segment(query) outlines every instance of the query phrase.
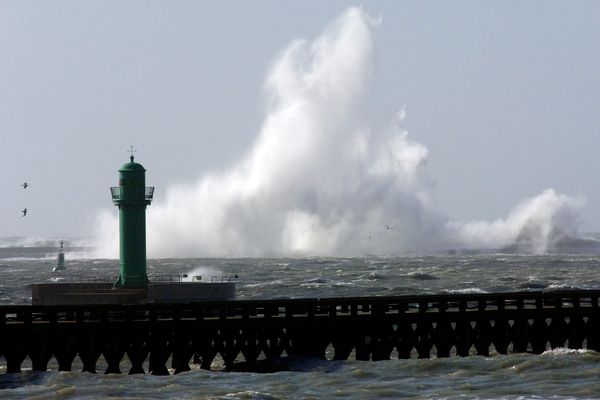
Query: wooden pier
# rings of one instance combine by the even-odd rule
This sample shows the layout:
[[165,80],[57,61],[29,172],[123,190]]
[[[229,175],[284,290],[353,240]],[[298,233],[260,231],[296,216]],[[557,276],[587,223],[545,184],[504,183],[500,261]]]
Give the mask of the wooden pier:
[[220,358],[225,369],[232,369],[241,363],[247,368],[258,360],[279,360],[287,356],[305,356],[337,360],[386,360],[392,358],[419,358],[499,354],[524,352],[541,353],[549,348],[564,347],[576,349],[586,348],[600,351],[600,291],[576,291],[532,292],[312,299],[227,301],[185,304],[102,305],[92,306],[0,306],[0,366],[5,365],[7,373],[16,373],[26,366],[35,371],[47,371],[50,365],[61,371],[70,371],[74,364],[89,372],[96,372],[101,355],[106,373],[149,373],[157,375],[169,374],[169,364],[174,373],[188,371],[194,362],[209,370],[215,359]]

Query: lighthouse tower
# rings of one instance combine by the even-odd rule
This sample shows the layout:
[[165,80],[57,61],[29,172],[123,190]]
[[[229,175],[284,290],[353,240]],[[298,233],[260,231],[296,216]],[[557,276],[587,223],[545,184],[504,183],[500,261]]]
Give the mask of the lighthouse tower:
[[[152,203],[154,187],[145,187],[145,169],[141,164],[134,162],[132,146],[130,161],[119,168],[119,186],[110,188],[113,202],[119,209],[120,239],[120,272],[116,283],[102,282],[69,282],[35,283],[31,285],[33,305],[112,304],[187,303],[209,300],[214,301],[229,300],[235,298],[235,282],[230,279],[238,276],[217,276],[216,282],[211,275],[209,282],[200,276],[193,276],[188,281],[188,274],[176,276],[174,280],[149,281],[146,270],[146,228],[145,215],[146,207]],[[61,259],[59,254],[59,265]]]
[[146,263],[146,234],[145,209],[152,202],[154,187],[145,187],[145,169],[141,164],[134,162],[133,149],[132,147],[130,161],[119,168],[119,187],[111,187],[112,200],[119,209],[120,239],[120,275],[114,286],[128,288],[145,288],[147,284]]

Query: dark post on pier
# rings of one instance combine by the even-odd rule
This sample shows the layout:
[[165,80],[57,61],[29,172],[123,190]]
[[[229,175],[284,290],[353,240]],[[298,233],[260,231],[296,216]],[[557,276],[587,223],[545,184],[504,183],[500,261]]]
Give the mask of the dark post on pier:
[[230,370],[240,366],[247,370],[258,368],[258,360],[280,360],[288,356],[304,356],[338,360],[386,360],[392,358],[419,358],[499,354],[522,352],[540,353],[554,347],[585,348],[600,351],[600,324],[599,291],[574,291],[436,295],[351,298],[199,302],[183,304],[88,305],[42,306],[0,306],[0,363],[6,363],[6,373],[20,372],[23,367],[43,372],[50,368],[67,371],[75,367],[94,373],[101,364],[106,373],[148,373],[161,375],[186,371],[194,361],[202,368],[211,369],[219,357],[223,369]]

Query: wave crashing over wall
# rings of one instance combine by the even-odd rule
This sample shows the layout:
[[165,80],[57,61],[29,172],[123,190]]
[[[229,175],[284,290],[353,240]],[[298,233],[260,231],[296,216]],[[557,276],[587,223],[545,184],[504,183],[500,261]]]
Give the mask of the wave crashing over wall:
[[[167,187],[166,202],[154,204],[148,211],[148,253],[150,257],[327,255],[336,256],[419,254],[434,254],[452,249],[509,249],[537,253],[549,251],[554,243],[577,235],[577,210],[582,201],[555,192],[549,189],[515,207],[508,217],[491,222],[462,223],[450,220],[436,209],[432,200],[433,189],[426,172],[427,148],[413,140],[401,126],[405,114],[402,109],[392,117],[386,129],[373,130],[365,119],[364,103],[373,69],[374,31],[381,22],[373,19],[360,8],[350,8],[313,41],[295,40],[277,56],[267,74],[265,88],[269,101],[265,118],[253,144],[244,157],[225,171],[205,173],[196,183]],[[99,217],[98,246],[102,256],[113,257],[118,253],[118,221],[115,212],[102,212]]]

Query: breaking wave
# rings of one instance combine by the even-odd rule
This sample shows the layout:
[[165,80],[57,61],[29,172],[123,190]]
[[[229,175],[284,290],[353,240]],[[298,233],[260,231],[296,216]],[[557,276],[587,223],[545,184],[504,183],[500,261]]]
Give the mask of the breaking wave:
[[[454,222],[437,210],[432,200],[433,188],[426,169],[428,152],[426,147],[412,139],[403,127],[404,110],[397,111],[385,129],[375,130],[365,118],[364,103],[373,71],[374,49],[374,32],[380,23],[360,8],[349,8],[313,41],[295,40],[275,58],[266,76],[265,89],[269,102],[264,120],[254,142],[244,157],[225,171],[204,173],[195,183],[166,187],[166,201],[152,205],[148,212],[148,253],[150,257],[218,256],[283,256],[332,255],[336,256],[418,254],[433,254],[453,249],[502,250],[529,253],[545,253],[563,240],[577,237],[578,213],[582,200],[566,196],[549,189],[518,204],[507,217],[490,222]],[[118,253],[117,218],[115,213],[106,211],[99,214],[97,246],[101,257],[116,257]]]

